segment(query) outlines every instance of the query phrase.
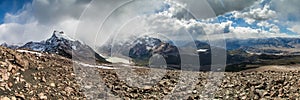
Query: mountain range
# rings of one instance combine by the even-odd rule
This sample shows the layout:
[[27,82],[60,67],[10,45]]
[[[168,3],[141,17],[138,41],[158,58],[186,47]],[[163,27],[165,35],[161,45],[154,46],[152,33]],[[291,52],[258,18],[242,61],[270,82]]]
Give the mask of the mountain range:
[[99,63],[110,63],[107,61],[101,56],[97,53],[90,47],[87,45],[80,42],[69,37],[62,31],[54,31],[51,37],[48,39],[44,41],[36,42],[29,42],[24,45],[20,46],[14,46],[8,45],[5,43],[1,45],[12,49],[23,49],[37,51],[51,53],[60,55],[70,59],[77,60],[85,62],[88,62],[95,61]]
[[[157,38],[147,37],[139,38],[132,42],[127,42],[119,44],[112,44],[103,46],[98,49],[98,51],[107,54],[116,55],[122,55],[130,58],[135,64],[144,66],[148,66],[149,62],[151,63],[151,57],[157,55],[161,55],[165,60],[168,66],[172,69],[180,69],[181,57],[179,56],[183,56],[186,58],[193,59],[193,57],[198,56],[201,63],[200,63],[202,70],[209,70],[211,62],[211,48],[216,48],[220,50],[225,50],[227,58],[226,61],[227,65],[233,67],[232,69],[240,69],[235,66],[245,66],[249,64],[258,65],[271,64],[271,60],[275,61],[281,59],[289,57],[292,59],[297,59],[299,52],[296,48],[299,48],[300,38],[266,38],[244,39],[226,39],[226,48],[211,47],[208,42],[204,41],[197,41],[185,44],[180,47],[180,50],[185,51],[189,51],[194,50],[195,52],[184,54],[179,55],[179,48],[172,43],[173,42],[163,41]],[[287,62],[283,62],[279,64],[289,64],[298,63],[298,61],[292,60],[287,60]],[[196,45],[196,51],[192,47]],[[276,62],[272,64],[277,64]]]
[[[95,61],[99,63],[110,63],[102,55],[125,57],[129,58],[134,64],[142,66],[147,66],[152,62],[151,58],[158,55],[164,59],[169,68],[174,69],[180,69],[182,55],[183,57],[189,59],[194,59],[194,57],[199,57],[200,63],[202,67],[202,70],[209,70],[211,65],[211,48],[216,48],[220,50],[226,51],[226,55],[227,57],[226,62],[227,66],[234,66],[234,70],[237,66],[251,64],[271,64],[270,60],[286,58],[287,57],[297,57],[300,53],[297,48],[299,48],[300,38],[267,38],[245,39],[226,39],[226,48],[212,47],[208,42],[204,41],[196,41],[182,45],[178,48],[174,43],[168,41],[164,41],[157,38],[146,36],[130,42],[119,43],[115,44],[108,44],[98,48],[97,52],[87,45],[82,43],[67,36],[64,32],[54,31],[52,36],[44,41],[36,42],[29,42],[21,46],[9,45],[5,43],[1,45],[12,49],[21,49],[37,51],[51,53],[60,55],[72,59],[87,62]],[[293,59],[293,60],[285,62],[280,64],[287,64],[299,63]],[[180,54],[179,51],[195,51],[193,52],[189,52],[184,54]],[[194,44],[197,48],[193,49]],[[97,53],[99,51],[101,55]]]

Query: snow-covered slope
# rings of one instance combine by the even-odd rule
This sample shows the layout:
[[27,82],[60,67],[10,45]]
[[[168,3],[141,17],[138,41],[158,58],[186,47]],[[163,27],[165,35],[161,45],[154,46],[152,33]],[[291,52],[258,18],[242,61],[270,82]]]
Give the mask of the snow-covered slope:
[[76,41],[65,34],[63,33],[65,32],[60,31],[62,32],[54,31],[53,36],[54,34],[56,38],[59,39],[65,39],[71,41]]
[[38,56],[42,56],[42,53],[32,51],[24,50],[15,50],[18,52],[27,53],[34,54]]

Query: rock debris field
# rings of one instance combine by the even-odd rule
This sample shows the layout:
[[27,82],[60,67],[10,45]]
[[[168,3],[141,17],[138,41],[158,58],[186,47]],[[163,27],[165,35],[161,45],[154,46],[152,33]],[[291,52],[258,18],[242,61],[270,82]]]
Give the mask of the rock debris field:
[[[80,64],[73,63],[73,60],[52,54],[42,53],[22,52],[0,47],[0,100],[57,100],[74,100],[97,99],[207,99],[211,98],[216,99],[226,99],[230,100],[235,99],[300,99],[300,71],[296,70],[290,70],[286,71],[282,70],[255,70],[239,72],[193,72],[174,70],[152,69],[130,66],[124,66],[121,64],[101,65],[104,66],[114,67],[112,68],[107,68],[87,67]],[[208,78],[214,75],[216,75],[219,79]]]

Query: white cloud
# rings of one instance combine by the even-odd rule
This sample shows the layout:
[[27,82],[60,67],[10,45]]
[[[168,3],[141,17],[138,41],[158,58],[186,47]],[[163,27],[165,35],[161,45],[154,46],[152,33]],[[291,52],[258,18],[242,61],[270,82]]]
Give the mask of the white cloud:
[[273,25],[266,21],[259,21],[261,22],[257,23],[258,26],[263,27],[271,27]]
[[279,33],[280,33],[280,28],[278,26],[274,25],[270,28],[270,32]]
[[[31,5],[27,5],[16,14],[6,14],[5,23],[0,26],[0,38],[2,41],[14,43],[22,43],[28,41],[35,41],[42,40],[50,36],[53,30],[63,30],[67,34],[80,40],[92,46],[96,45],[100,45],[115,36],[117,32],[121,32],[121,34],[124,38],[133,35],[139,35],[136,33],[149,32],[164,33],[165,36],[180,39],[187,34],[180,34],[187,31],[190,36],[196,39],[202,39],[206,37],[206,35],[211,35],[210,38],[218,39],[224,34],[225,38],[242,38],[259,37],[272,36],[269,34],[280,33],[279,27],[264,21],[257,24],[260,26],[266,26],[270,27],[270,32],[254,29],[242,27],[229,27],[229,33],[223,33],[225,27],[230,26],[234,22],[228,21],[229,22],[216,23],[198,22],[192,19],[188,11],[179,7],[187,7],[192,4],[181,4],[168,0],[164,3],[169,3],[171,6],[169,10],[156,14],[150,14],[163,6],[163,2],[159,2],[155,0],[140,1],[136,1],[128,3],[124,0],[123,1],[107,0],[80,0],[36,0]],[[272,18],[277,18],[278,13],[271,9],[270,5],[268,4],[261,8],[250,6],[256,3],[255,1],[239,0],[222,0],[223,4],[218,0],[209,0],[208,2],[213,10],[203,11],[202,15],[208,15],[211,17],[215,14],[219,15],[233,10],[234,17],[244,18],[247,23],[251,24],[258,20],[266,20]],[[296,26],[294,26],[293,31],[299,31]],[[283,36],[286,34],[276,34],[273,36]],[[196,0],[192,2],[205,2],[203,1]],[[105,21],[106,25],[102,25]],[[103,29],[98,29],[102,26]]]
[[[41,40],[40,37],[44,37],[45,38],[44,34],[40,33],[39,35],[37,32],[41,32],[42,31],[47,30],[47,27],[43,26],[37,26],[39,25],[35,22],[30,23],[26,24],[10,23],[0,25],[0,34],[1,32],[0,37],[1,42],[15,43],[20,44],[18,43],[23,43],[32,40]],[[38,29],[35,28],[38,27]],[[19,42],[14,42],[17,41]]]
[[30,41],[40,41],[45,39],[51,36],[52,32],[55,30],[61,30],[66,32],[64,33],[74,36],[74,31],[76,28],[79,21],[79,16],[85,7],[89,3],[82,3],[82,1],[74,0],[65,0],[61,1],[51,0],[36,0],[29,4],[25,4],[24,7],[17,12],[12,14],[13,13],[6,13],[4,20],[4,23],[0,25],[0,36],[1,42],[5,42],[15,44],[23,44]]
[[265,20],[276,17],[276,15],[277,15],[275,11],[271,10],[269,5],[266,4],[263,8],[257,7],[259,8],[254,8],[249,10],[251,11],[242,12],[236,11],[233,13],[236,18],[248,18],[258,20]]
[[227,38],[236,38],[240,39],[255,38],[265,38],[269,37],[267,38],[276,37],[289,37],[289,35],[281,33],[280,34],[272,32],[266,31],[259,29],[254,29],[247,27],[234,27],[236,28],[231,27],[230,29],[230,33],[226,34],[224,34],[224,37]]
[[297,24],[295,25],[288,29],[291,31],[299,34],[300,34],[300,24]]
[[254,23],[255,21],[255,19],[249,18],[244,18],[246,23],[250,24],[250,25]]
[[[183,28],[183,30],[187,30],[189,35],[191,35],[194,39],[201,40],[207,40],[208,37],[212,40],[222,39],[231,38],[247,39],[248,38],[255,38],[276,37],[288,37],[288,35],[284,33],[280,33],[280,30],[278,26],[274,24],[272,24],[266,21],[259,21],[258,26],[270,27],[270,31],[266,31],[261,29],[255,29],[248,27],[233,27],[230,25],[234,22],[230,21],[220,23],[216,23],[198,22],[194,20],[180,20],[173,18],[168,18],[167,16],[163,17],[163,15],[152,15],[153,19],[148,21],[151,22],[151,26],[156,26],[151,30],[154,31],[160,31],[164,32],[164,35],[166,35],[170,37],[175,36],[176,36],[178,40],[183,39],[185,38],[181,38],[183,34],[175,34],[181,32]],[[224,33],[224,28],[229,25],[229,31],[228,33]],[[164,14],[167,15],[169,14]],[[150,18],[152,17],[147,17]]]

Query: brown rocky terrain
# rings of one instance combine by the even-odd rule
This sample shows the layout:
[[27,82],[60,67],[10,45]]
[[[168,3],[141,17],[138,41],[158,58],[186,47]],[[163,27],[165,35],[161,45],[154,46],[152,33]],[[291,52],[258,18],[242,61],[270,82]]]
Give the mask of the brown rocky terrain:
[[[295,68],[285,67],[290,70],[265,70],[260,69],[256,70],[251,70],[239,72],[193,72],[174,70],[167,70],[163,73],[164,70],[160,69],[154,69],[144,68],[119,64],[105,65],[106,66],[112,66],[117,69],[107,69],[83,67],[85,65],[75,64],[74,68],[72,60],[53,54],[42,53],[22,52],[0,47],[0,94],[1,100],[32,99],[30,100],[45,99],[49,99],[53,100],[64,99],[70,100],[77,99],[94,99],[98,98],[105,99],[114,99],[118,98],[125,99],[192,99],[206,99],[210,97],[217,99],[226,99],[230,100],[235,99],[300,99],[300,83],[299,79],[300,75],[300,71]],[[220,75],[219,84],[208,84],[210,83],[214,83],[207,79],[212,75]],[[211,88],[208,86],[213,86],[217,87],[215,91],[209,92],[205,92],[203,91]],[[181,79],[191,81],[193,84],[187,84]],[[129,82],[127,81],[137,80],[140,79],[144,79],[146,80]],[[135,74],[127,75],[131,72]],[[139,85],[140,82],[146,84]],[[189,76],[182,75],[187,73]]]
[[[286,72],[278,71],[260,71],[238,72],[234,72],[218,73],[225,76],[219,81],[221,82],[217,87],[217,91],[214,91],[213,95],[206,94],[203,90],[205,89],[208,82],[208,76],[213,74],[206,72],[191,72],[198,77],[194,81],[194,87],[189,89],[177,89],[177,87],[184,88],[188,88],[182,85],[176,86],[180,83],[179,76],[180,73],[192,73],[190,72],[168,71],[164,77],[160,81],[155,84],[151,86],[146,86],[139,88],[130,86],[123,80],[118,80],[117,74],[114,74],[115,72],[110,73],[105,71],[100,71],[101,75],[105,76],[104,80],[112,93],[124,99],[134,98],[135,99],[166,99],[166,95],[172,95],[171,99],[179,99],[183,98],[188,99],[207,99],[210,97],[217,99],[226,99],[230,100],[235,99],[300,99],[300,80],[299,82],[300,72],[298,71],[284,71]],[[187,76],[188,77],[180,77],[183,78],[192,78]],[[141,71],[137,73],[146,73]],[[176,95],[177,92],[181,95]]]
[[75,78],[71,64],[72,64],[71,60],[65,58],[57,55],[42,53],[44,54],[37,53],[35,54],[27,52],[20,52],[2,47],[0,47],[0,90],[1,100],[14,100],[18,99],[23,100],[27,100],[32,99],[30,100],[45,99],[52,99],[56,100],[61,99],[84,99],[84,95],[81,91],[80,93],[79,84],[76,83]]

